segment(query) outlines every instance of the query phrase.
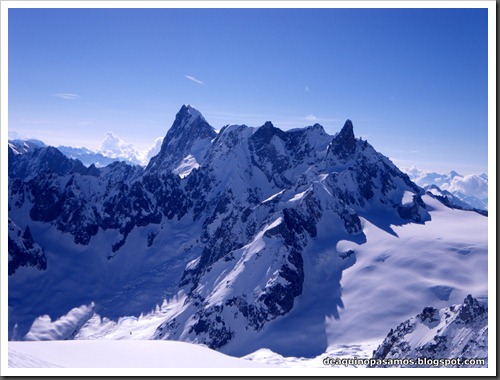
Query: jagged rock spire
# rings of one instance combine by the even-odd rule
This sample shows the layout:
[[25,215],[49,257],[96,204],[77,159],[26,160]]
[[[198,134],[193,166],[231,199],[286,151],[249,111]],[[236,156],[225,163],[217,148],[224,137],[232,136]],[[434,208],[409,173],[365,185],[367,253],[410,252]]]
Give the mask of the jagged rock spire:
[[348,118],[344,124],[344,125],[339,134],[340,135],[344,137],[346,139],[354,140],[355,136],[354,138],[353,126],[352,121],[349,119]]
[[347,119],[343,127],[340,132],[335,135],[330,146],[329,151],[338,157],[342,159],[346,159],[353,154],[356,148],[356,141],[353,129],[353,125],[351,120]]

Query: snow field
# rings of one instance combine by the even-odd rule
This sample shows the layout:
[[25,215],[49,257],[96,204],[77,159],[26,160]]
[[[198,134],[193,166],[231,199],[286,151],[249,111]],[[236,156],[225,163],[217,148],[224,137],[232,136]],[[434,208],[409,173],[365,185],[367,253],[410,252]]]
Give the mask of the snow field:
[[75,341],[21,342],[9,342],[9,368],[31,367],[40,368],[53,367],[76,368],[246,368],[273,367],[265,364],[228,356],[202,346],[183,342],[134,340],[129,341],[109,340],[81,340]]
[[364,231],[367,237],[367,242],[361,245],[348,241],[340,241],[337,245],[337,250],[354,250],[356,254],[356,263],[342,273],[342,298],[345,308],[340,309],[339,318],[328,318],[327,323],[328,335],[332,344],[353,343],[369,339],[383,339],[389,330],[403,321],[421,312],[423,305],[435,307],[439,309],[454,304],[461,303],[467,294],[477,297],[488,297],[487,263],[488,259],[487,218],[473,212],[448,209],[436,200],[428,196],[423,196],[424,200],[431,210],[432,220],[422,224],[410,224],[402,226],[391,226],[397,236],[391,235],[364,219]]

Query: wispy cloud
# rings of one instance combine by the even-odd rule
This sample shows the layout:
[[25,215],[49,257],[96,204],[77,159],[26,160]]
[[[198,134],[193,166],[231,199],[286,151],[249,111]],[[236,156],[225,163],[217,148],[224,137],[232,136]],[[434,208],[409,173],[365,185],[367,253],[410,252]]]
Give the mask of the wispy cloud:
[[[394,153],[403,154],[417,154],[421,152],[418,150],[397,150],[393,152],[396,152]],[[370,135],[366,135],[367,137]]]
[[305,86],[305,91],[307,92],[311,91],[310,90],[308,86]]
[[319,117],[313,114],[310,114],[306,116],[299,119],[304,120],[312,122],[316,122],[321,123],[321,122],[330,123],[336,123],[334,124],[341,123],[343,125],[342,123],[345,122],[345,119],[333,118]]
[[54,122],[50,120],[40,119],[19,119],[18,122],[22,124],[31,124],[35,125],[46,124],[53,124]]
[[304,119],[308,121],[317,121],[318,119],[315,115],[311,114],[307,115]]
[[83,126],[95,124],[91,121],[85,120],[83,121],[81,121],[75,124],[78,126]]
[[52,95],[62,99],[69,100],[75,100],[79,98],[80,98],[80,96],[76,94],[72,93],[58,93]]
[[206,84],[204,82],[194,77],[189,75],[185,75],[186,78],[198,84],[202,85]]
[[18,132],[17,131],[9,130],[8,133],[8,139],[10,140],[21,139],[27,139],[27,137],[25,135]]

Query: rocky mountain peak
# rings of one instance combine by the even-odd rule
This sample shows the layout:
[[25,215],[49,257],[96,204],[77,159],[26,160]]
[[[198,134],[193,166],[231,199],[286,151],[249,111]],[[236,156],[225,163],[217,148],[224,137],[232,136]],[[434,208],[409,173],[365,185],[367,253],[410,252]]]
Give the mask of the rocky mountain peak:
[[344,124],[344,125],[339,134],[344,136],[347,138],[354,139],[353,124],[351,120],[349,119],[348,118]]
[[272,128],[274,128],[274,126],[271,121],[266,121],[262,127],[262,128],[266,129],[265,128],[271,129]]
[[261,127],[257,129],[257,130],[252,138],[257,141],[258,141],[262,144],[268,144],[273,137],[273,136],[278,135],[279,137],[283,137],[285,133],[281,130],[280,129],[275,127],[270,121],[266,121]]
[[213,129],[199,111],[190,105],[183,105],[176,115],[175,119],[165,138],[164,143],[168,144],[169,140],[177,138],[179,134],[186,133],[200,135],[210,135],[214,133]]
[[184,104],[179,111],[176,116],[176,118],[189,119],[193,118],[194,119],[201,119],[204,121],[206,121],[202,114],[195,108],[192,106],[188,104]]
[[214,128],[209,124],[199,111],[189,105],[183,105],[176,116],[174,122],[164,138],[160,151],[156,156],[152,158],[146,169],[147,173],[158,172],[167,172],[174,171],[186,162],[190,163],[190,168],[199,166],[206,152],[210,146],[212,140],[216,135]]
[[463,305],[462,305],[458,314],[458,318],[464,322],[462,323],[470,323],[477,318],[485,313],[486,308],[478,302],[478,300],[474,298],[469,294],[465,299]]
[[339,133],[338,133],[333,137],[329,151],[338,157],[342,159],[346,159],[353,154],[356,148],[356,141],[353,129],[352,121],[348,119]]

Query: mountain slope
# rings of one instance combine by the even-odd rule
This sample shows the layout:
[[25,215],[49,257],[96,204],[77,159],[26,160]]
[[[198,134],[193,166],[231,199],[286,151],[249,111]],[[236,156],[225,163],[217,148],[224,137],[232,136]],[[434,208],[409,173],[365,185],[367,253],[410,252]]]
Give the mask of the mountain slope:
[[[9,327],[23,337],[36,317],[46,314],[57,319],[73,308],[94,302],[96,312],[109,319],[149,312],[164,299],[177,296],[179,300],[152,332],[150,338],[197,342],[233,355],[244,355],[264,346],[282,355],[313,356],[323,353],[332,342],[350,341],[363,333],[381,337],[391,325],[426,305],[440,305],[446,297],[451,300],[469,293],[487,295],[485,272],[487,258],[486,217],[470,212],[450,209],[418,187],[386,157],[376,151],[368,142],[356,138],[349,119],[335,136],[329,136],[319,124],[302,129],[283,131],[268,122],[257,128],[233,124],[216,132],[196,109],[186,105],[181,108],[158,153],[145,169],[120,163],[81,169],[77,161],[61,157],[54,148],[43,148],[9,158],[9,217],[22,229],[29,226],[35,242],[43,247],[47,260],[47,272],[21,266],[9,279]],[[383,299],[378,282],[387,276],[389,285],[404,286],[401,295],[393,294],[392,302],[379,311],[370,307],[371,303]],[[368,330],[358,327],[376,316],[383,316],[375,329]],[[458,237],[444,227],[450,223],[463,234]],[[429,246],[435,251],[434,264],[427,263]],[[480,275],[469,273],[470,264],[478,265]],[[46,158],[58,156],[57,166]],[[465,230],[472,223],[472,235]]]
[[[468,295],[461,304],[455,305],[439,310],[432,307],[427,307],[416,316],[402,323],[390,331],[383,343],[374,351],[373,359],[379,360],[406,359],[408,364],[404,367],[436,367],[436,362],[441,367],[488,367],[488,309],[486,304]],[[469,359],[474,362],[468,363]]]

